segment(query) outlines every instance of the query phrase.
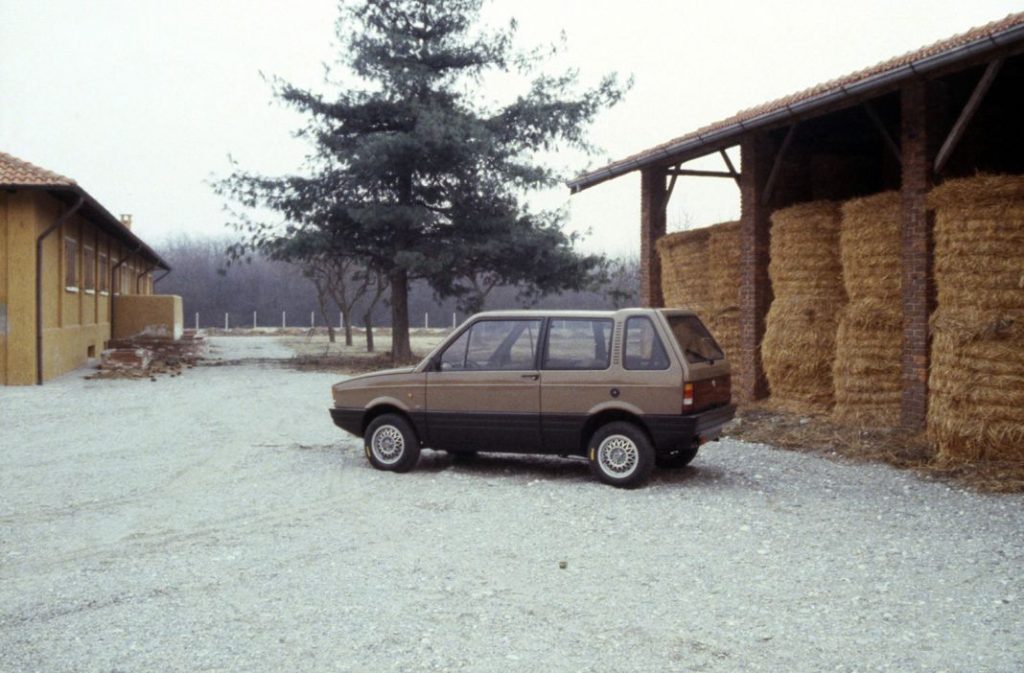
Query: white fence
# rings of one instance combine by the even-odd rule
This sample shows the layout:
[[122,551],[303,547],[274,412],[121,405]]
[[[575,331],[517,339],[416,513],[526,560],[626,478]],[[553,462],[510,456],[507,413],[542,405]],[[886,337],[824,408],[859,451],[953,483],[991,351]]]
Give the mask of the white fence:
[[[251,322],[231,324],[231,313],[225,312],[223,316],[223,330],[238,329],[249,329],[286,328],[290,327],[297,328],[307,328],[312,329],[326,326],[317,324],[316,311],[311,311],[307,323],[303,314],[298,321],[289,324],[288,315],[286,311],[281,312],[279,324],[274,314],[272,322],[262,321],[258,311],[253,311]],[[430,329],[430,313],[424,313],[422,325],[410,324],[414,328],[422,327],[426,329]],[[195,311],[193,323],[196,330],[200,330],[201,314]],[[451,328],[454,329],[458,324],[458,314],[453,312],[451,316]],[[337,328],[343,330],[345,327],[344,316],[339,313]],[[353,329],[359,327],[352,324]]]

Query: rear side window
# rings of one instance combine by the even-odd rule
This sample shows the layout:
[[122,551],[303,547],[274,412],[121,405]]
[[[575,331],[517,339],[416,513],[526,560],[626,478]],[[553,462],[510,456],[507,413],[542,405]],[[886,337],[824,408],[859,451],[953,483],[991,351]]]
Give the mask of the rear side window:
[[663,370],[668,368],[670,364],[666,351],[650,319],[642,316],[628,318],[625,327],[624,367],[628,370]]
[[670,316],[668,321],[673,334],[689,363],[710,362],[718,361],[725,358],[724,353],[703,324],[696,316]]
[[609,319],[552,319],[549,325],[543,368],[549,370],[603,370],[608,368],[610,363],[610,345],[613,321]]
[[541,320],[486,320],[475,323],[444,351],[441,357],[441,371],[488,370],[529,370],[535,368],[535,359]]

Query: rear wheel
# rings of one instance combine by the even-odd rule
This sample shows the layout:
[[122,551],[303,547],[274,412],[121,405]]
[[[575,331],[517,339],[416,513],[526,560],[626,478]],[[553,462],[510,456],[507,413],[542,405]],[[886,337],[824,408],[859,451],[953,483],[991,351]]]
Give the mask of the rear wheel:
[[654,466],[654,451],[651,443],[644,431],[634,424],[626,422],[611,422],[598,429],[591,438],[588,448],[588,460],[593,474],[604,483],[621,488],[634,488],[646,482]]
[[680,450],[671,454],[657,456],[655,460],[657,467],[664,469],[677,469],[687,466],[696,456],[700,447],[695,445],[689,448]]
[[364,434],[364,450],[369,461],[376,469],[398,472],[406,472],[415,467],[420,455],[419,441],[410,423],[398,414],[384,414],[371,421]]

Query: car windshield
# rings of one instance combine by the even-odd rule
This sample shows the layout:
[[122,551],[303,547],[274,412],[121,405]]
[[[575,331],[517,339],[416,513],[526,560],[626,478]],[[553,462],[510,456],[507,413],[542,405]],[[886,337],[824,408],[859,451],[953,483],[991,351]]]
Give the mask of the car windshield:
[[674,336],[689,363],[712,362],[725,358],[724,353],[703,324],[696,316],[688,315],[679,315],[675,316],[668,316],[668,321]]

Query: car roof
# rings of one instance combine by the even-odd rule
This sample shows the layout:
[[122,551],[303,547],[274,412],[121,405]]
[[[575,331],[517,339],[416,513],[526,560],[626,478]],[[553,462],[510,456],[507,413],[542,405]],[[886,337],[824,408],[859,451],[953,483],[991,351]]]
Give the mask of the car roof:
[[636,307],[616,310],[577,310],[543,309],[501,310],[481,312],[470,317],[473,319],[485,318],[533,318],[556,317],[585,318],[600,318],[627,317],[633,315],[649,315],[653,312],[658,311],[668,315],[695,315],[693,310],[686,308],[655,308]]

